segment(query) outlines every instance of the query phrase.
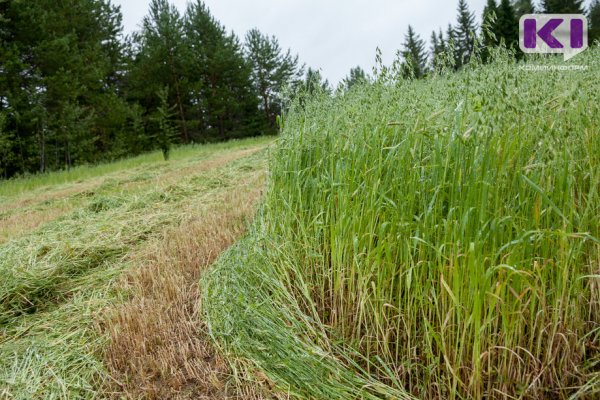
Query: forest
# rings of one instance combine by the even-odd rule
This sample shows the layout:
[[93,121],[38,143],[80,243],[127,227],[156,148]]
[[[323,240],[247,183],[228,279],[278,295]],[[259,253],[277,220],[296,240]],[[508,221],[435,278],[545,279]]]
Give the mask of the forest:
[[[168,158],[171,147],[180,144],[213,142],[278,132],[277,117],[288,102],[300,93],[310,93],[317,87],[335,95],[362,80],[369,80],[369,74],[359,67],[352,69],[348,77],[335,88],[322,77],[318,69],[306,68],[292,51],[281,48],[277,38],[253,29],[241,39],[221,24],[202,1],[191,2],[183,14],[167,0],[152,0],[138,32],[124,35],[121,10],[108,0],[35,0],[0,0],[0,177],[7,178],[70,168],[77,165],[110,161],[158,149]],[[530,0],[488,1],[480,25],[465,0],[459,0],[457,22],[432,33],[429,45],[409,26],[403,43],[399,41],[398,72],[410,79],[421,78],[446,65],[458,70],[476,53],[486,58],[486,49],[502,44],[515,50],[518,40],[518,17],[530,12],[565,13],[587,13],[590,20],[590,42],[600,37],[600,2],[595,0],[587,10],[581,0],[546,0],[536,8]]]

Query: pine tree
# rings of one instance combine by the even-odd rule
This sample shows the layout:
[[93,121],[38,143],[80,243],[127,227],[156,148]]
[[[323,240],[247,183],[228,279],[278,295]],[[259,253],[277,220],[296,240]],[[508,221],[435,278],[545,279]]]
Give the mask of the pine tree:
[[212,15],[203,2],[199,0],[188,5],[185,22],[185,35],[193,52],[193,56],[189,78],[194,85],[190,93],[195,104],[194,113],[197,120],[199,140],[216,139],[223,140],[232,138],[256,135],[262,133],[264,119],[259,111],[259,96],[253,85],[252,78],[252,65],[244,56],[242,45],[235,35],[226,33],[225,29]]
[[591,45],[596,41],[600,40],[600,0],[594,0],[590,7],[588,15],[590,25],[589,28],[589,41]]
[[475,16],[469,9],[466,0],[459,0],[457,23],[455,31],[456,31],[457,63],[458,68],[468,62],[473,54],[475,45],[475,33],[476,29]]
[[544,13],[551,14],[583,14],[583,0],[542,0],[542,8],[544,11]]
[[165,87],[169,88],[169,102],[176,105],[182,141],[187,143],[191,140],[188,130],[186,111],[189,103],[187,96],[188,70],[191,57],[191,50],[185,39],[183,20],[177,8],[165,0],[151,0],[149,14],[143,19],[141,32],[137,33],[134,38],[137,49],[129,75],[129,85],[132,100],[140,102],[149,112],[153,112],[159,105],[156,94]]
[[116,95],[116,84],[122,77],[122,48],[119,37],[122,28],[120,11],[107,0],[72,0],[68,2],[58,2],[51,0],[33,1],[1,1],[0,52],[0,108],[5,109],[7,122],[13,135],[11,141],[16,157],[4,168],[6,176],[27,172],[44,171],[96,160],[109,155],[98,143],[105,142],[112,133],[98,128],[103,117],[101,110],[106,98]]
[[413,28],[409,25],[407,33],[405,37],[405,41],[403,44],[403,49],[401,53],[404,61],[402,67],[403,74],[405,77],[416,78],[422,78],[426,73],[427,59],[424,41],[415,32]]
[[515,15],[518,21],[523,15],[529,14],[532,14],[536,12],[536,10],[532,0],[515,0],[513,4],[515,11]]
[[261,97],[263,110],[267,121],[271,129],[276,129],[276,116],[281,113],[282,107],[282,92],[294,79],[298,79],[302,73],[302,69],[299,65],[299,59],[297,55],[293,56],[290,50],[284,53],[275,37],[263,35],[258,29],[251,29],[246,36],[246,54],[252,66],[252,76],[255,88]]

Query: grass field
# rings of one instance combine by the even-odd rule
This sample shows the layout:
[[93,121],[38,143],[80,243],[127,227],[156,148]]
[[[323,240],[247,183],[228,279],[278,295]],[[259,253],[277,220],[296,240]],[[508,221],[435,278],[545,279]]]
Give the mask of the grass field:
[[[600,392],[600,49],[577,56],[588,71],[527,71],[500,50],[490,65],[471,64],[459,73],[434,75],[418,82],[381,77],[375,83],[356,86],[347,93],[303,98],[284,116],[279,140],[265,138],[175,149],[168,163],[155,153],[104,165],[0,182],[0,399],[421,399],[597,399]],[[538,58],[531,63],[554,64],[555,58]]]
[[[492,65],[473,65],[460,73],[432,77],[422,81],[385,81],[360,87],[335,98],[324,96],[296,106],[286,118],[280,143],[270,163],[271,174],[265,202],[249,236],[229,251],[204,279],[204,310],[214,339],[251,374],[256,368],[291,398],[316,399],[482,399],[592,399],[600,397],[600,239],[600,51],[594,49],[577,59],[590,70],[580,72],[527,72],[511,58],[500,54]],[[557,59],[539,58],[533,64],[554,64]]]
[[228,367],[215,353],[203,331],[196,309],[199,297],[198,282],[201,272],[243,232],[264,183],[268,139],[254,139],[224,144],[178,148],[169,162],[162,161],[159,152],[107,165],[78,168],[70,171],[0,183],[0,276],[0,399],[146,398],[195,398],[207,395],[219,399],[237,391],[248,394],[248,390],[227,384]]

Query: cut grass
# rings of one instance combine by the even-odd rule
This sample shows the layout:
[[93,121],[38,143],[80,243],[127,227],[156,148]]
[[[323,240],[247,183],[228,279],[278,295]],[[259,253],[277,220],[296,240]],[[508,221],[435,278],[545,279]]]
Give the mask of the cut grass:
[[159,169],[164,167],[169,168],[178,161],[195,162],[212,153],[243,147],[250,147],[263,145],[273,140],[269,137],[253,138],[206,145],[179,146],[173,149],[170,155],[170,163],[164,162],[162,152],[157,151],[130,158],[125,159],[111,163],[107,163],[96,165],[84,165],[63,171],[34,175],[24,178],[19,178],[6,181],[0,181],[0,205],[11,198],[22,194],[31,195],[32,191],[43,192],[47,189],[56,190],[66,184],[73,183],[83,183],[93,178],[102,177],[111,174],[122,173],[129,174],[132,169],[136,169],[142,173],[146,172],[148,167]]
[[[122,272],[138,267],[144,256],[150,256],[149,249],[182,223],[186,227],[217,204],[225,211],[225,193],[235,191],[238,183],[248,184],[248,191],[257,190],[260,180],[252,179],[264,170],[264,153],[257,153],[267,142],[245,141],[223,147],[215,146],[208,150],[200,148],[188,152],[188,157],[168,163],[149,164],[143,168],[152,178],[139,179],[142,170],[122,171],[118,177],[106,177],[97,189],[76,198],[77,206],[59,219],[42,225],[35,230],[0,246],[0,323],[0,398],[21,399],[88,399],[114,396],[106,390],[122,383],[123,376],[112,376],[103,358],[112,343],[109,332],[116,332],[118,327],[106,327],[107,316],[124,303],[135,302],[136,290],[122,286]],[[165,383],[166,398],[175,398],[176,388]],[[149,387],[142,387],[135,393],[152,398]],[[185,309],[188,325],[194,320],[193,309]],[[192,293],[193,283],[188,287],[181,287],[182,293]],[[161,265],[162,271],[166,271],[169,265]],[[170,310],[165,304],[159,310]],[[221,178],[221,186],[213,183]],[[219,376],[226,383],[227,376]],[[47,188],[58,191],[64,188]]]
[[114,379],[108,383],[120,381],[117,385],[111,385],[117,399],[121,396],[133,399],[158,399],[171,398],[186,399],[205,398],[215,399],[238,398],[249,399],[262,397],[250,385],[245,388],[227,385],[228,366],[215,351],[201,324],[197,311],[200,289],[197,284],[201,274],[244,230],[246,221],[253,215],[254,204],[259,197],[262,177],[255,174],[247,184],[238,180],[236,185],[211,198],[213,204],[207,204],[204,210],[176,228],[167,230],[163,236],[148,243],[133,263],[138,265],[128,273],[123,283],[125,289],[131,296],[130,300],[109,313],[103,325],[110,335],[110,342],[105,357]]
[[[469,399],[492,398],[539,399],[596,398],[600,393],[600,166],[600,50],[594,48],[579,57],[589,71],[532,73],[520,70],[512,58],[500,56],[489,66],[473,65],[460,73],[417,81],[380,82],[361,86],[338,98],[322,97],[297,106],[285,119],[284,131],[273,157],[266,201],[250,237],[224,256],[202,285],[208,288],[203,304],[212,335],[232,357],[265,373],[281,389],[296,398],[315,399],[386,398]],[[544,58],[535,63],[556,63],[555,58]]]
[[[187,148],[179,148],[177,159],[167,163],[160,161],[155,164],[144,164],[128,170],[122,170],[120,166],[99,166],[97,173],[108,167],[112,172],[104,176],[95,176],[81,182],[74,182],[52,186],[43,186],[33,192],[15,193],[0,204],[0,243],[16,238],[34,230],[43,224],[58,218],[80,207],[86,207],[91,198],[97,199],[117,194],[122,197],[138,195],[153,188],[162,187],[177,182],[181,177],[219,166],[249,154],[264,145],[264,140],[251,139],[237,143],[237,149],[233,142],[226,145],[212,145],[204,147],[191,146],[194,152]],[[17,187],[18,181],[14,181]]]

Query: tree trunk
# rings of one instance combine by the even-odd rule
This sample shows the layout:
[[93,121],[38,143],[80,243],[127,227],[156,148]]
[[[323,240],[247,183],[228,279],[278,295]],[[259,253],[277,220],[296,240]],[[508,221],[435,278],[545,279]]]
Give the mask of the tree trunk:
[[43,173],[46,171],[46,143],[45,132],[44,128],[41,128],[40,131],[40,172]]
[[271,127],[273,127],[273,123],[271,119],[271,115],[269,107],[268,96],[267,92],[263,90],[262,94],[264,107],[268,125]]
[[175,67],[172,53],[169,53],[170,57],[170,67],[176,93],[178,110],[180,117],[184,138],[185,143],[190,143],[185,116],[183,108],[181,93],[178,80],[177,74],[175,70]]

